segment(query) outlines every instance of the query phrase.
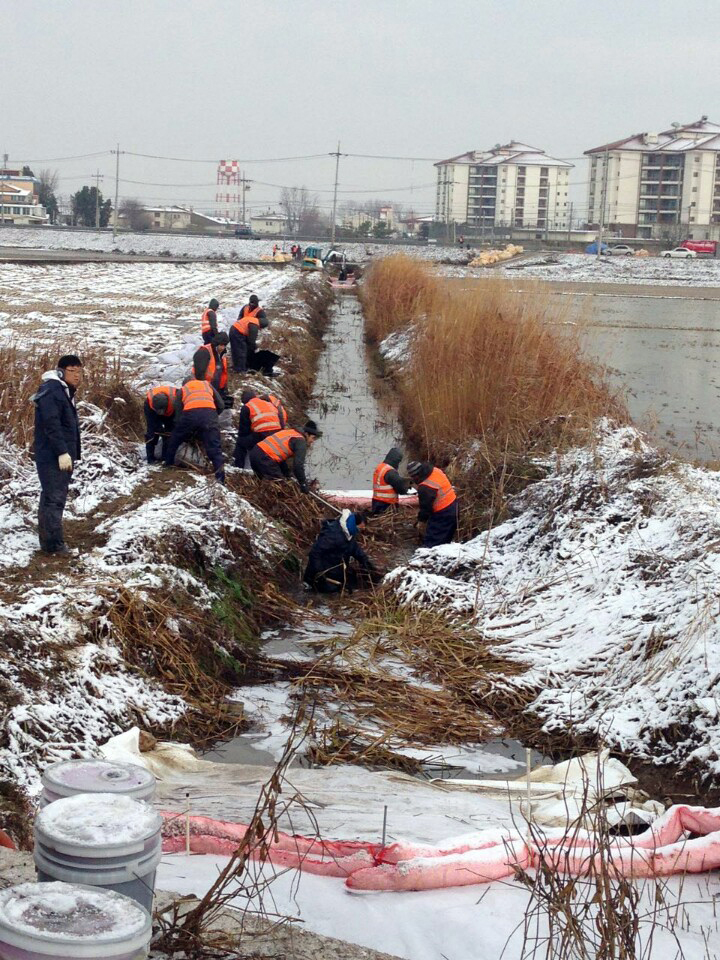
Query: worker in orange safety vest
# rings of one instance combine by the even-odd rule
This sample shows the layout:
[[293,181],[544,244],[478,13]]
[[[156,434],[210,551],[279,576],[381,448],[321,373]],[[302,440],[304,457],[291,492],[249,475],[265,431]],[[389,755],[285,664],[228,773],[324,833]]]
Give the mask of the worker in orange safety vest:
[[192,370],[193,376],[199,379],[206,379],[224,397],[228,395],[228,370],[227,353],[228,335],[223,331],[214,336],[211,342],[200,347],[193,356],[193,366]]
[[253,294],[249,299],[249,303],[242,308],[237,319],[230,327],[230,341],[233,366],[233,370],[239,373],[246,372],[255,352],[257,338],[260,328],[266,328],[268,323],[265,311],[259,306],[259,298]]
[[218,481],[225,484],[225,476],[218,414],[225,409],[224,399],[206,379],[192,378],[185,382],[181,390],[179,411],[164,460],[164,466],[169,467],[174,465],[176,454],[181,444],[197,436],[211,461]]
[[201,331],[204,344],[209,344],[214,336],[218,333],[217,316],[216,312],[219,308],[219,303],[216,298],[212,298],[209,303],[208,307],[204,310],[201,320]]
[[144,413],[146,424],[145,444],[146,448],[146,456],[148,464],[156,463],[156,454],[157,441],[161,438],[161,458],[165,459],[169,437],[174,427],[176,415],[180,405],[180,390],[171,386],[158,386],[148,389],[144,403]]
[[268,395],[259,396],[252,388],[246,388],[242,393],[241,398],[243,406],[240,411],[238,431],[234,454],[234,462],[237,467],[243,468],[247,454],[259,442],[286,426],[285,412],[280,403],[273,403]]
[[372,513],[376,514],[384,512],[391,507],[399,505],[399,496],[407,493],[410,483],[399,474],[398,469],[403,457],[403,451],[396,447],[392,447],[388,452],[383,462],[376,467],[373,477]]
[[457,529],[458,521],[458,503],[456,493],[449,479],[443,471],[429,463],[413,461],[408,464],[408,472],[417,489],[419,501],[418,523],[427,523],[422,543],[422,547],[432,547],[451,542]]
[[307,451],[322,433],[314,421],[309,420],[301,430],[289,428],[278,431],[257,444],[250,451],[250,464],[255,474],[260,477],[280,480],[291,476],[288,461],[293,460],[293,474],[303,493],[308,493],[310,488],[305,475],[305,462]]

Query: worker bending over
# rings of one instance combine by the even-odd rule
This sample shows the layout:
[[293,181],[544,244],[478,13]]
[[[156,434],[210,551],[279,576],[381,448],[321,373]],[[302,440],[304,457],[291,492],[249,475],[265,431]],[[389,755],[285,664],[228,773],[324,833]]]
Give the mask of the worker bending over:
[[305,472],[305,462],[307,451],[322,433],[314,421],[309,420],[301,430],[289,428],[278,431],[254,446],[250,451],[250,465],[257,476],[280,480],[291,476],[288,460],[293,459],[293,474],[304,494],[310,491]]
[[427,523],[422,543],[422,547],[431,547],[451,542],[457,529],[458,521],[458,506],[456,493],[450,481],[443,471],[429,463],[413,461],[408,464],[408,472],[417,487],[419,502],[418,523]]
[[181,388],[180,406],[175,427],[170,437],[167,452],[164,458],[164,466],[169,467],[174,466],[175,456],[181,444],[193,438],[198,437],[215,471],[215,475],[219,482],[225,483],[225,476],[218,414],[225,409],[224,399],[207,380],[191,378]]
[[[338,519],[323,521],[321,531],[310,551],[303,579],[314,590],[325,593],[335,593],[351,589],[358,585],[363,574],[368,580],[378,576],[378,572],[356,540],[358,531],[367,521],[364,513],[353,513],[345,508]],[[354,569],[353,560],[360,570]]]
[[214,298],[210,300],[209,305],[202,314],[201,323],[201,331],[204,344],[209,344],[218,332],[217,317],[217,311],[220,305],[217,299]]
[[238,373],[246,372],[255,352],[257,337],[260,328],[266,328],[268,324],[265,312],[259,305],[259,299],[255,294],[249,297],[249,303],[242,307],[237,319],[230,328],[230,340],[233,366],[233,370]]
[[145,441],[147,462],[151,464],[156,462],[155,453],[158,439],[161,439],[161,459],[165,459],[169,436],[174,428],[176,415],[180,404],[181,391],[171,386],[157,386],[148,390],[144,404],[144,413],[146,425]]
[[411,482],[402,478],[397,470],[403,458],[403,453],[398,447],[393,447],[388,452],[383,462],[378,465],[373,475],[372,514],[384,513],[389,507],[397,506],[399,502],[399,495],[406,495]]
[[214,336],[211,342],[200,347],[193,356],[193,364],[192,373],[194,378],[205,379],[225,398],[228,394],[227,388],[228,384],[228,364],[226,355],[228,340],[228,335],[223,331]]
[[234,462],[237,467],[244,467],[246,456],[255,445],[273,434],[286,427],[285,411],[277,398],[273,398],[278,402],[273,403],[268,395],[259,396],[254,390],[246,387],[241,396],[243,406],[240,411],[238,432],[234,454]]

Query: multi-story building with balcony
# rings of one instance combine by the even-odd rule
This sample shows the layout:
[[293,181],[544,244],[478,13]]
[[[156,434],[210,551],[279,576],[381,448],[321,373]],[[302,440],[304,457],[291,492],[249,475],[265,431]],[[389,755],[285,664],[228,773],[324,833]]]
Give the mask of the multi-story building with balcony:
[[720,127],[703,116],[699,121],[688,124],[673,124],[669,130],[657,133],[642,133],[585,151],[590,160],[588,221],[597,224],[602,218],[606,226],[624,236],[676,239],[686,236],[696,239],[720,239]]
[[23,175],[21,170],[6,169],[0,169],[0,225],[5,224],[26,225],[47,223],[49,219],[46,210],[39,202],[38,192],[39,182],[35,177]]
[[464,225],[474,232],[490,232],[496,227],[513,227],[540,230],[565,230],[569,225],[568,179],[572,164],[549,156],[539,149],[516,141],[497,146],[488,151],[472,151],[437,163],[436,220]]

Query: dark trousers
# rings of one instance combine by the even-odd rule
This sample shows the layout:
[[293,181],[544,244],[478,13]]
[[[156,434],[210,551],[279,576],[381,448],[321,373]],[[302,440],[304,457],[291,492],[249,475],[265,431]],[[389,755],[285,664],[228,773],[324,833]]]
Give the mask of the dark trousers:
[[238,434],[234,451],[234,462],[236,466],[243,467],[245,463],[245,459],[248,453],[260,442],[278,431],[270,431],[268,432],[253,432],[242,435]]
[[40,481],[41,487],[38,515],[38,531],[41,550],[49,552],[54,552],[65,545],[63,532],[62,517],[66,502],[71,475],[71,471],[61,471],[56,460],[46,462],[35,462]]
[[260,449],[255,445],[250,451],[249,457],[251,466],[256,476],[279,480],[286,478],[287,474],[282,469],[283,464],[273,460],[269,457]]
[[202,339],[204,345],[210,344],[214,336],[213,331],[207,331],[202,334]]
[[144,406],[144,412],[146,424],[145,439],[147,462],[152,464],[156,459],[155,455],[158,439],[161,439],[161,458],[165,461],[169,437],[174,427],[175,416],[164,418],[156,413],[145,399]]
[[371,506],[371,513],[375,515],[385,513],[392,505],[386,502],[374,499],[372,499]]
[[433,547],[451,542],[457,529],[458,521],[458,504],[457,500],[447,507],[431,515],[428,521],[422,545],[424,547]]
[[207,456],[212,463],[217,479],[224,480],[224,463],[221,445],[221,439],[217,411],[208,409],[196,409],[181,414],[170,437],[165,458],[165,462],[172,465],[179,447],[182,443],[194,438],[199,438]]
[[248,357],[249,349],[248,338],[240,333],[232,326],[229,333],[232,361],[233,370],[239,373],[246,372],[248,367]]

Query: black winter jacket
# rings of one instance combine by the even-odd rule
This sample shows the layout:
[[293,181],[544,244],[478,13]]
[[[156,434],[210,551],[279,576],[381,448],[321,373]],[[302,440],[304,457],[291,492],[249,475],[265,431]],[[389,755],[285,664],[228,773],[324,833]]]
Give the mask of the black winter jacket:
[[35,405],[35,421],[34,454],[36,462],[45,463],[56,461],[58,457],[65,453],[69,454],[74,462],[80,460],[81,454],[80,432],[77,414],[73,397],[75,392],[58,375],[57,371],[51,371],[43,375],[41,387],[33,398]]
[[352,558],[356,560],[362,569],[369,570],[373,568],[369,559],[357,542],[355,537],[348,539],[341,526],[339,518],[334,520],[325,520],[322,525],[321,531],[311,549],[305,574],[305,579],[309,581],[313,578],[335,568]]

